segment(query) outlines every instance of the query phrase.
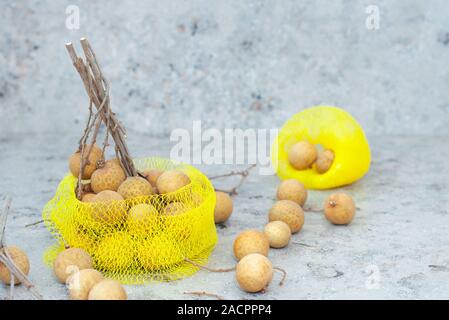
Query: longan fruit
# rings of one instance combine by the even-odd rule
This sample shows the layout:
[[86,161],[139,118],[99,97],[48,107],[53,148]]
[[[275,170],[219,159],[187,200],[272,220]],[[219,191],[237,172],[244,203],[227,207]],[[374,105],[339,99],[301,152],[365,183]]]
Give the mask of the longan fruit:
[[292,233],[296,233],[300,231],[304,223],[304,212],[300,205],[293,201],[289,200],[280,200],[275,203],[269,210],[269,221],[275,221],[279,220],[285,222],[290,228]]
[[147,170],[142,173],[148,181],[149,182],[150,182],[153,187],[156,187],[157,180],[162,173],[164,172],[163,170],[155,169],[150,169],[152,170]]
[[127,294],[124,288],[120,282],[114,280],[106,279],[101,281],[94,285],[90,291],[88,296],[88,300],[127,300]]
[[153,188],[151,184],[145,179],[141,177],[129,177],[121,183],[117,191],[125,199],[129,199],[139,197],[153,195]]
[[153,225],[157,218],[158,212],[156,208],[150,204],[137,204],[130,208],[127,219],[128,225],[130,230],[142,231],[149,232],[148,228]]
[[316,169],[318,173],[324,173],[328,171],[332,165],[335,156],[333,151],[328,149],[326,149],[319,152],[317,157],[316,164]]
[[142,266],[146,270],[156,270],[160,269],[169,268],[174,265],[180,263],[184,261],[184,257],[182,252],[179,246],[175,240],[167,236],[163,235],[158,235],[146,241],[141,243],[141,247],[137,250],[137,254],[138,260]]
[[282,248],[288,245],[291,238],[291,231],[289,226],[285,222],[281,221],[272,221],[267,224],[264,229],[264,233],[268,236],[270,247],[275,248]]
[[84,250],[80,248],[69,248],[59,253],[54,261],[53,265],[53,269],[56,276],[58,280],[62,283],[66,283],[67,280],[72,273],[80,270],[93,268],[93,262],[91,256]]
[[82,196],[81,201],[84,202],[93,202],[93,200],[96,195],[95,193],[86,193]]
[[96,221],[110,223],[116,223],[122,221],[126,217],[127,213],[127,206],[122,196],[117,192],[109,190],[104,190],[94,196],[91,202],[95,203],[94,207],[92,211],[92,216]]
[[233,246],[234,255],[237,260],[241,259],[245,256],[252,253],[259,253],[267,257],[270,247],[268,237],[262,232],[255,230],[247,230],[242,232],[238,235],[234,241]]
[[133,236],[127,232],[119,231],[109,235],[100,241],[97,247],[96,254],[96,260],[97,264],[101,270],[108,270],[118,272],[125,272],[130,268],[132,268],[132,264],[135,260],[135,255],[136,251]]
[[91,177],[91,186],[92,190],[96,193],[106,190],[117,191],[122,182],[125,181],[126,177],[125,173],[121,166],[115,163],[107,160],[103,167],[96,169],[93,173]]
[[[26,275],[28,275],[30,270],[30,265],[29,260],[27,256],[19,247],[15,246],[8,246],[0,249],[0,253],[5,254],[6,251],[17,267]],[[11,285],[11,273],[8,268],[4,264],[0,262],[0,281],[7,285]],[[16,277],[14,277],[14,285],[21,284],[20,280]]]
[[182,214],[188,210],[188,208],[186,204],[181,202],[172,202],[168,204],[167,205],[164,209],[164,214],[169,216],[173,216]]
[[157,180],[156,186],[160,194],[164,194],[173,192],[189,184],[191,179],[184,173],[178,170],[170,170],[162,173]]
[[236,270],[236,279],[241,289],[247,292],[253,293],[261,291],[267,287],[271,281],[273,277],[273,267],[270,261],[266,256],[256,253],[252,253],[244,257],[237,263]]
[[215,192],[216,196],[216,202],[214,212],[214,219],[215,223],[222,223],[228,220],[231,215],[233,211],[233,202],[231,198],[228,193],[217,191]]
[[307,141],[300,141],[291,147],[288,153],[288,159],[290,163],[295,169],[300,170],[304,170],[310,168],[312,164],[316,161],[317,157],[317,149],[314,145]]
[[344,193],[334,193],[327,198],[324,205],[324,211],[326,219],[332,223],[338,225],[343,225],[348,224],[352,221],[355,214],[356,210],[355,204],[352,198],[348,195]]
[[[82,179],[90,179],[92,174],[96,170],[97,162],[103,159],[103,152],[99,147],[95,145],[86,145],[84,152],[85,165],[82,177]],[[79,177],[81,162],[81,151],[77,151],[69,157],[69,168],[71,172],[75,177]],[[89,154],[89,157],[86,155]]]
[[295,202],[302,206],[304,205],[307,199],[307,191],[305,187],[302,183],[295,179],[289,179],[282,181],[278,187],[277,192],[277,200],[290,200]]
[[69,291],[70,298],[73,300],[87,300],[90,291],[92,287],[104,279],[103,275],[99,271],[92,269],[84,269],[74,273],[67,279],[67,283]]

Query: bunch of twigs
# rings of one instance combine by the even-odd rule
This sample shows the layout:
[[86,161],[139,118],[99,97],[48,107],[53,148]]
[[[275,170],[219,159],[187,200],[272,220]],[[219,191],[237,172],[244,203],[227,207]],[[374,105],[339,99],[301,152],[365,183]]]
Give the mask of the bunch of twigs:
[[[103,143],[103,153],[108,145],[109,134],[115,142],[115,151],[117,158],[120,162],[127,176],[137,176],[138,174],[131,157],[125,140],[126,136],[126,132],[114,113],[112,112],[110,104],[109,85],[107,80],[106,80],[93,50],[86,38],[81,38],[80,42],[85,58],[84,60],[77,56],[76,52],[72,43],[67,43],[66,48],[75,68],[79,74],[89,98],[89,117],[83,134],[79,142],[79,150],[81,153],[81,167],[80,174],[78,178],[78,198],[82,195],[83,190],[81,182],[83,171],[87,163],[92,148],[86,148],[89,138],[92,145],[96,142],[100,127],[103,122],[106,128],[105,137]],[[97,109],[94,111],[92,105]]]
[[34,285],[28,278],[17,266],[14,261],[9,254],[7,249],[4,244],[5,233],[7,218],[11,205],[11,198],[8,197],[5,202],[5,207],[0,213],[0,263],[4,265],[9,270],[11,275],[9,299],[13,300],[14,294],[14,290],[15,278],[17,278],[30,292],[34,297],[41,300],[43,298]]

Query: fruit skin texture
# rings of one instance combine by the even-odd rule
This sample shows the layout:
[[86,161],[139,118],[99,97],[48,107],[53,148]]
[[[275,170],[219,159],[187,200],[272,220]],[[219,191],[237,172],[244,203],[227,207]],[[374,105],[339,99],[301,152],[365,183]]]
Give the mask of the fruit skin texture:
[[269,210],[269,221],[277,221],[277,220],[285,222],[290,228],[292,233],[296,233],[300,231],[304,223],[304,212],[302,208],[296,202],[289,200],[280,200],[275,203]]
[[348,195],[344,193],[334,193],[327,198],[324,205],[324,210],[325,216],[327,220],[334,224],[341,225],[349,224],[353,220],[356,210],[355,204],[352,198]]
[[72,300],[88,300],[88,295],[92,287],[104,279],[103,275],[99,271],[92,269],[83,269],[73,274],[67,279],[67,283],[69,288],[69,295]]
[[84,250],[79,248],[69,248],[59,253],[56,258],[53,264],[53,269],[56,276],[58,280],[62,283],[66,283],[67,280],[72,273],[80,270],[93,268],[93,264],[91,256]]
[[93,204],[92,212],[92,216],[97,222],[115,223],[123,221],[127,214],[127,207],[122,196],[117,192],[108,190],[104,190],[97,194],[92,200]]
[[233,246],[234,255],[237,260],[241,259],[245,256],[252,253],[258,253],[267,256],[270,248],[268,237],[264,233],[257,230],[247,230],[242,232],[238,235],[234,241]]
[[215,191],[216,197],[216,202],[214,212],[214,219],[215,223],[222,223],[228,220],[231,215],[233,211],[233,202],[231,198],[227,193],[219,191],[217,191],[216,193]]
[[293,145],[290,149],[288,153],[288,159],[290,163],[295,169],[300,170],[304,170],[310,168],[317,158],[317,150],[314,145],[307,141],[300,141]]
[[160,194],[164,194],[173,192],[189,184],[191,179],[184,173],[180,171],[176,170],[169,170],[161,174],[157,180],[156,186]]
[[101,281],[92,287],[88,296],[88,300],[127,300],[127,296],[126,292],[124,288],[118,281],[106,279]]
[[[330,106],[316,106],[304,110],[291,117],[282,127],[272,146],[271,155],[272,165],[281,179],[296,179],[304,184],[307,189],[329,189],[353,183],[364,176],[369,170],[371,158],[369,145],[362,128],[350,114],[342,109]],[[327,172],[320,174],[315,169],[303,170],[297,170],[288,162],[288,152],[291,146],[301,140],[306,140],[316,145],[322,145],[324,149],[332,149],[335,155],[333,164]]]
[[[93,172],[96,170],[97,162],[103,159],[103,155],[102,151],[98,146],[94,145],[86,145],[85,150],[85,159],[89,161],[86,163],[82,177],[82,179],[90,179]],[[69,157],[69,168],[71,172],[74,176],[78,178],[80,172],[81,158],[81,151],[77,151]],[[90,150],[89,158],[86,157]],[[91,147],[93,149],[90,151]]]
[[117,164],[112,161],[107,161],[102,169],[100,168],[94,171],[91,177],[91,187],[94,192],[98,193],[102,191],[107,190],[117,191],[122,182],[125,181],[126,177],[125,173],[121,167]]
[[268,236],[270,247],[275,248],[282,248],[288,245],[291,238],[291,231],[289,226],[285,222],[281,221],[272,221],[267,224],[264,229],[264,233]]
[[[0,248],[0,252],[4,253],[6,251],[19,269],[26,275],[29,275],[30,265],[29,260],[27,256],[19,247],[15,246],[9,246],[1,249]],[[6,285],[10,285],[11,281],[11,274],[7,267],[2,263],[0,261],[0,281]],[[14,277],[14,285],[20,284],[20,280]]]
[[302,206],[304,205],[307,199],[307,191],[304,185],[300,182],[294,179],[289,179],[282,181],[278,187],[277,192],[277,200],[290,200],[295,202]]
[[320,151],[317,158],[316,163],[316,168],[317,172],[322,174],[323,173],[327,172],[332,165],[335,156],[334,155],[333,151],[331,150],[325,149],[327,150]]
[[129,199],[137,197],[146,196],[153,194],[153,188],[151,184],[145,179],[141,177],[129,177],[121,183],[117,191],[118,193],[122,195],[124,199]]
[[247,292],[252,293],[258,292],[264,289],[268,286],[272,279],[273,275],[273,268],[271,263],[269,259],[263,255],[257,253],[253,253],[246,256],[241,259],[238,263],[236,267],[236,279],[241,289]]
[[155,169],[151,169],[153,170],[148,170],[143,172],[143,175],[147,180],[153,187],[156,187],[157,180],[159,177],[164,171],[163,170]]
[[92,202],[94,198],[97,195],[93,193],[85,193],[82,197],[81,201],[84,202]]

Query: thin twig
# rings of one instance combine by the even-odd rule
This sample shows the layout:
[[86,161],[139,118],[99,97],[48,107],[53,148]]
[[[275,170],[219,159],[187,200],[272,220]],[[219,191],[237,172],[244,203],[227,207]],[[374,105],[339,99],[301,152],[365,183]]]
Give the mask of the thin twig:
[[216,298],[218,300],[225,300],[225,298],[224,297],[217,294],[211,293],[204,291],[185,291],[184,294],[195,295],[200,297],[202,296],[206,296]]
[[208,271],[210,272],[221,273],[230,272],[235,270],[235,267],[230,268],[216,269],[205,266],[197,263],[187,258],[186,258],[183,260],[195,266]]
[[10,210],[12,199],[8,196],[5,201],[5,205],[3,210],[0,214],[0,249],[3,247],[4,243],[5,236],[5,232],[7,220],[8,215]]
[[316,246],[311,245],[301,242],[294,241],[290,242],[293,244],[300,245],[306,247],[315,248]]
[[282,286],[283,285],[285,281],[287,276],[287,272],[283,269],[279,267],[273,267],[274,270],[280,271],[283,275],[279,283],[279,286]]
[[221,189],[215,188],[215,191],[219,191],[222,192],[227,193],[232,196],[237,194],[237,190],[243,183],[249,174],[251,169],[255,167],[256,165],[255,163],[244,170],[240,171],[231,171],[230,173],[208,177],[210,180],[238,175],[241,176],[240,180],[237,185],[230,189]]
[[44,220],[41,220],[25,225],[25,227],[29,227],[37,225],[45,222]]
[[320,209],[309,207],[305,207],[302,209],[306,212],[312,212],[319,213],[323,212],[324,209],[320,208],[322,209]]

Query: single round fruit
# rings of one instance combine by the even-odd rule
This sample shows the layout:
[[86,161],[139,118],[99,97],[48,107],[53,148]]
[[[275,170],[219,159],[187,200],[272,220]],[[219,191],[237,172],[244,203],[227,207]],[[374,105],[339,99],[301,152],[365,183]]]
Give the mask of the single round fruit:
[[105,279],[94,285],[90,291],[88,296],[88,300],[127,300],[127,296],[126,292],[124,288],[118,281],[107,279]]
[[233,211],[233,202],[231,198],[227,193],[219,191],[217,191],[216,193],[215,191],[216,197],[216,203],[214,211],[214,217],[215,223],[222,223],[228,220],[231,215]]
[[267,235],[270,245],[270,247],[275,248],[282,248],[288,245],[291,237],[291,231],[289,226],[285,222],[281,221],[272,221],[267,224],[264,229],[264,233]]
[[69,291],[70,298],[73,300],[87,300],[90,291],[92,287],[104,279],[103,275],[99,271],[92,269],[84,269],[74,273],[67,279],[67,283]]
[[261,291],[267,287],[271,281],[273,277],[273,268],[271,263],[269,259],[263,255],[257,253],[253,253],[246,256],[241,259],[238,263],[236,267],[236,279],[241,289],[249,293],[253,293]]
[[113,233],[106,237],[98,244],[96,252],[96,261],[100,271],[113,271],[117,273],[121,272],[126,273],[126,271],[133,267],[132,265],[135,260],[135,243],[132,236],[129,233],[122,231]]
[[247,230],[242,232],[238,235],[234,241],[233,246],[234,255],[238,261],[245,256],[252,253],[259,253],[267,257],[269,250],[269,241],[267,236],[262,232],[255,230]]
[[148,170],[143,172],[142,174],[153,187],[156,187],[157,180],[159,177],[164,171],[163,170],[155,169],[151,169],[153,170]]
[[184,173],[180,171],[176,170],[170,170],[162,173],[157,180],[156,186],[160,194],[164,194],[173,192],[189,184],[191,179]]
[[164,209],[164,214],[167,215],[172,216],[179,215],[185,213],[188,209],[187,205],[181,202],[171,202],[173,203],[169,203]]
[[121,183],[117,191],[118,193],[122,195],[124,199],[130,199],[138,197],[147,196],[153,194],[153,188],[151,184],[145,179],[141,177],[128,177],[125,181]]
[[290,200],[295,202],[302,206],[304,205],[307,199],[307,191],[305,187],[302,183],[297,180],[293,179],[289,179],[282,181],[278,187],[277,192],[277,200]]
[[[86,164],[83,172],[82,179],[90,179],[97,166],[97,162],[103,159],[103,152],[98,146],[94,145],[86,145],[84,153],[84,159]],[[81,151],[77,151],[69,157],[69,168],[71,172],[75,177],[79,177],[81,162]],[[89,157],[86,156],[89,154]]]
[[348,224],[352,221],[355,214],[356,210],[355,204],[352,198],[348,195],[344,193],[334,193],[327,198],[324,205],[324,210],[325,216],[331,223],[339,225],[343,225]]
[[318,173],[324,173],[328,171],[332,165],[335,156],[333,151],[328,149],[321,151],[318,154],[316,162],[316,169]]
[[117,191],[122,182],[125,181],[126,177],[125,173],[121,166],[111,161],[107,161],[102,168],[98,168],[98,169],[94,171],[91,177],[91,185],[92,189],[96,194],[102,191],[107,190]]
[[[29,260],[27,256],[19,247],[15,246],[8,246],[0,249],[0,252],[3,254],[7,253],[11,258],[15,264],[25,275],[29,275],[30,265]],[[11,274],[8,268],[4,264],[0,262],[0,281],[7,285],[11,285]],[[14,284],[16,285],[21,283],[17,277],[14,277]]]
[[310,168],[312,164],[316,161],[317,157],[317,149],[314,145],[307,141],[300,141],[291,147],[288,153],[288,159],[290,163],[295,169],[300,170],[304,170]]
[[61,283],[65,283],[70,275],[80,270],[93,268],[93,262],[91,256],[84,250],[80,248],[70,248],[60,252],[57,256],[53,264],[53,269],[56,276]]
[[292,233],[296,233],[300,231],[304,223],[304,214],[303,210],[300,205],[293,201],[289,200],[280,200],[275,203],[269,210],[269,221],[282,221],[286,223],[290,228]]
[[93,200],[96,195],[97,194],[91,193],[85,193],[82,197],[81,201],[84,202],[93,202]]
[[127,221],[128,223],[128,227],[131,232],[136,231],[142,231],[148,234],[152,230],[157,219],[158,213],[157,209],[153,206],[149,204],[138,204],[130,208],[128,215]]
[[162,235],[158,235],[140,244],[142,245],[137,251],[138,259],[143,268],[147,270],[158,270],[166,268],[170,268],[174,265],[180,263],[184,261],[184,257],[176,241],[168,236]]
[[93,203],[95,203],[94,207],[92,211],[92,216],[96,221],[110,223],[116,223],[120,222],[124,220],[127,214],[127,206],[122,196],[117,192],[108,190],[104,190],[97,194],[92,200]]

